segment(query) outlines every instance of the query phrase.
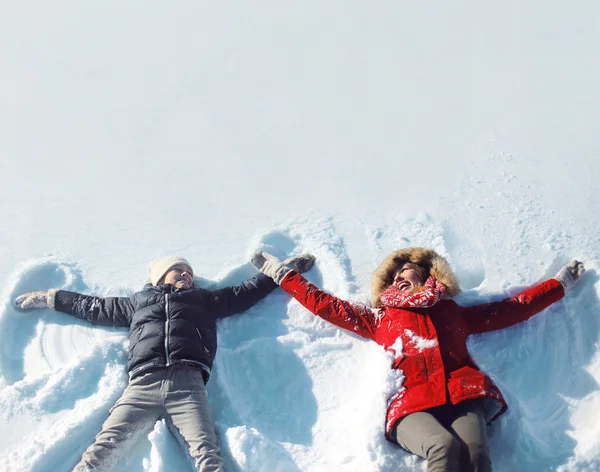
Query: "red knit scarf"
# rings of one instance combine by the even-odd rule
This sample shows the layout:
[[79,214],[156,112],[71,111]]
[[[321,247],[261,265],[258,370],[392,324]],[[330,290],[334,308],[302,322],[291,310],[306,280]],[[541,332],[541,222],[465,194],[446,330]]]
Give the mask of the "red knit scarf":
[[417,308],[429,308],[434,306],[443,298],[446,288],[441,282],[430,276],[422,287],[413,292],[401,292],[395,285],[391,285],[382,292],[380,298],[382,305],[400,308],[406,308],[410,307]]

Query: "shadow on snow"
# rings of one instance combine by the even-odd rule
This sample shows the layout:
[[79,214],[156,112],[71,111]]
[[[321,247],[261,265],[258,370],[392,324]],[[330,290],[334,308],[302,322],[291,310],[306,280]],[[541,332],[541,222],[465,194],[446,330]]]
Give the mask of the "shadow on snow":
[[490,429],[490,444],[494,466],[500,470],[554,470],[566,464],[573,455],[577,442],[568,432],[573,429],[570,420],[572,411],[568,399],[579,400],[597,390],[599,385],[586,369],[595,354],[600,328],[600,303],[594,287],[599,278],[595,271],[587,271],[580,283],[561,300],[535,316],[528,321],[507,329],[471,338],[469,348],[480,367],[497,382],[509,405],[509,409]]

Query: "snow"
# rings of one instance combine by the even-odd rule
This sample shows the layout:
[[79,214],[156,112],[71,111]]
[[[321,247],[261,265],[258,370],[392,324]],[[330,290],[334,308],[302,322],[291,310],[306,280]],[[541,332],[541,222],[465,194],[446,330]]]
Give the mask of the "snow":
[[414,346],[417,350],[421,352],[425,349],[430,348],[437,346],[437,339],[427,339],[417,335],[417,334],[410,330],[406,329],[405,332],[406,336],[409,337]]
[[392,345],[389,346],[387,350],[392,354],[393,354],[395,358],[400,357],[403,351],[403,344],[401,336],[398,336]]
[[[600,188],[599,94],[600,8],[596,2],[425,2],[259,2],[228,4],[184,1],[173,4],[151,1],[59,2],[13,2],[2,5],[0,17],[0,223],[0,472],[50,472],[71,471],[126,386],[127,335],[125,330],[95,327],[50,310],[18,312],[10,302],[23,292],[59,288],[104,296],[130,295],[144,286],[150,261],[169,253],[187,257],[205,288],[228,286],[255,274],[248,257],[259,248],[281,256],[311,251],[318,261],[307,277],[318,286],[345,299],[368,301],[371,275],[383,258],[400,247],[427,246],[446,256],[464,289],[457,303],[470,304],[502,298],[549,277],[574,257],[584,261],[588,272],[566,298],[520,326],[471,338],[470,351],[480,367],[494,379],[508,400],[510,410],[489,428],[493,470],[600,470],[600,336],[599,224]],[[425,463],[382,438],[388,390],[402,380],[391,378],[389,354],[374,343],[324,322],[279,290],[248,311],[219,323],[219,349],[208,391],[228,471],[425,471]],[[185,455],[161,421],[127,453],[115,470],[166,472],[189,470]]]

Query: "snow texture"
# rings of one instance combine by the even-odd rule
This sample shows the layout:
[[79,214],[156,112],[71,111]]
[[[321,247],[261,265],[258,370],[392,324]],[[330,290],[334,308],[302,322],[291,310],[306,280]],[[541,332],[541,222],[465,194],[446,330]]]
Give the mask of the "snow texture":
[[392,345],[389,346],[387,350],[392,353],[395,357],[396,358],[400,357],[403,351],[403,344],[402,339],[399,335]]
[[[58,288],[104,296],[129,295],[143,287],[151,260],[173,253],[188,258],[203,288],[229,286],[255,274],[248,257],[261,248],[281,257],[310,251],[318,262],[307,275],[312,283],[345,299],[367,301],[374,269],[393,250],[413,246],[431,247],[449,260],[464,290],[457,303],[471,304],[500,299],[551,276],[574,257],[585,262],[587,270],[579,284],[562,300],[521,325],[471,338],[469,348],[476,363],[499,384],[510,410],[488,429],[494,471],[600,471],[600,259],[600,143],[597,125],[600,120],[600,35],[598,2],[385,2],[191,2],[59,2],[6,2],[0,15],[0,202],[0,472],[60,472],[72,470],[127,385],[127,330],[95,327],[51,310],[17,311],[11,300],[28,291]],[[425,462],[383,439],[384,415],[390,392],[402,385],[402,372],[390,370],[390,354],[373,342],[337,328],[309,313],[279,289],[251,309],[219,323],[219,347],[208,391],[228,471],[425,471]],[[161,420],[122,458],[116,472],[170,472],[191,470],[182,449]]]
[[411,330],[406,329],[405,332],[406,336],[408,336],[416,349],[421,352],[425,349],[430,348],[437,346],[437,339],[427,339],[419,336]]

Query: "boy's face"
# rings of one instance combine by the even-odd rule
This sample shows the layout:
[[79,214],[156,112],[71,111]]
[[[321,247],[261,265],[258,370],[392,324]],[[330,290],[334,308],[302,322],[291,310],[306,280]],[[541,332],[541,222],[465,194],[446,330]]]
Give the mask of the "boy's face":
[[176,289],[188,289],[192,288],[193,284],[193,272],[191,268],[183,264],[179,264],[172,267],[166,274],[164,278],[164,284],[169,284],[173,285]]

